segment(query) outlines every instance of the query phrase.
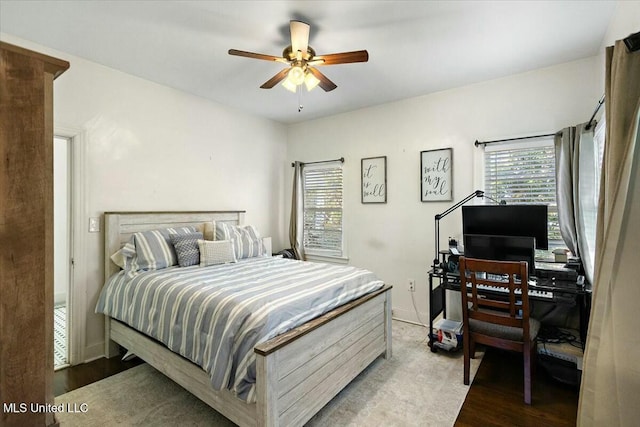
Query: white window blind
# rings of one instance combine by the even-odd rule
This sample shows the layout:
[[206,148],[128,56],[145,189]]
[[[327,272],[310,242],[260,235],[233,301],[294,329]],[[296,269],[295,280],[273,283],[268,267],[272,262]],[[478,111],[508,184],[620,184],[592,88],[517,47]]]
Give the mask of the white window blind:
[[559,227],[556,200],[555,155],[553,140],[550,138],[535,144],[522,143],[508,146],[485,147],[485,193],[493,199],[506,201],[507,204],[522,204],[531,203],[548,205],[549,248],[563,246]]
[[310,254],[338,257],[343,257],[343,171],[341,165],[331,164],[322,166],[304,167],[303,172],[304,204],[304,229],[303,244],[306,252]]

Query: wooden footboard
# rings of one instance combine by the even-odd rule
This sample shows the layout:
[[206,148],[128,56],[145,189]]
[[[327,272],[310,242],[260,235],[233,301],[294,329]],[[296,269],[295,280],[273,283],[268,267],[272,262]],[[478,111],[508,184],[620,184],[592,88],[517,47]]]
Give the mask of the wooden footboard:
[[212,388],[210,379],[206,372],[197,365],[175,353],[171,352],[167,347],[141,333],[118,321],[109,319],[111,339],[135,354],[150,365],[174,381],[194,395],[229,419],[240,426],[257,426],[256,404],[250,405],[239,399],[227,391],[217,391]]
[[390,286],[373,294],[365,301],[356,301],[299,328],[256,347],[257,361],[257,406],[259,425],[272,426],[302,425],[323,407],[373,361],[382,354],[387,358],[391,357],[391,337]]

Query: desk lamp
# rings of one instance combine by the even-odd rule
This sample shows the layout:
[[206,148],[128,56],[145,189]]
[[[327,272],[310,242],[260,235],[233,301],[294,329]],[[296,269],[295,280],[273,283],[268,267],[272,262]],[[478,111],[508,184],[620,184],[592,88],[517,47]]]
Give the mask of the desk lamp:
[[470,194],[460,201],[447,209],[443,212],[435,215],[435,257],[432,266],[434,270],[441,267],[439,259],[440,254],[439,245],[439,223],[442,218],[446,216],[450,213],[474,198],[486,198],[498,204],[507,204],[504,200],[498,202],[498,201],[486,195],[484,191],[478,190]]

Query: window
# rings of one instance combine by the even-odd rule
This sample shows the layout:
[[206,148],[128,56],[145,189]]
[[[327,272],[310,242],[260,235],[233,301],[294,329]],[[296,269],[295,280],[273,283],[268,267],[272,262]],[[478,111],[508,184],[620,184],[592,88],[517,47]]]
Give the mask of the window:
[[[496,200],[504,200],[508,204],[521,204],[532,203],[548,205],[548,219],[549,249],[564,246],[559,227],[556,199],[555,160],[554,142],[552,138],[547,138],[536,143],[486,146],[484,155],[485,163],[484,189],[486,195]],[[538,256],[548,256],[550,255],[538,252]]]
[[343,173],[342,164],[330,164],[305,166],[303,170],[304,206],[304,228],[303,243],[305,252],[310,255],[316,255],[332,257],[343,257]]

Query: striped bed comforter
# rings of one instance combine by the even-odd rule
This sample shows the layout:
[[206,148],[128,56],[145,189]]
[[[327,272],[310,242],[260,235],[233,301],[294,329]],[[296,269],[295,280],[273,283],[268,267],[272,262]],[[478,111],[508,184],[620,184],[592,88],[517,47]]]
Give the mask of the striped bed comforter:
[[201,366],[211,377],[212,386],[218,390],[226,388],[247,402],[255,402],[255,378],[256,374],[254,346],[300,325],[354,299],[382,287],[383,283],[369,271],[349,266],[341,266],[269,257],[247,259],[236,263],[205,267],[171,267],[166,269],[127,274],[123,271],[111,277],[104,286],[96,307],[96,312],[108,315],[163,343],[171,350]]

